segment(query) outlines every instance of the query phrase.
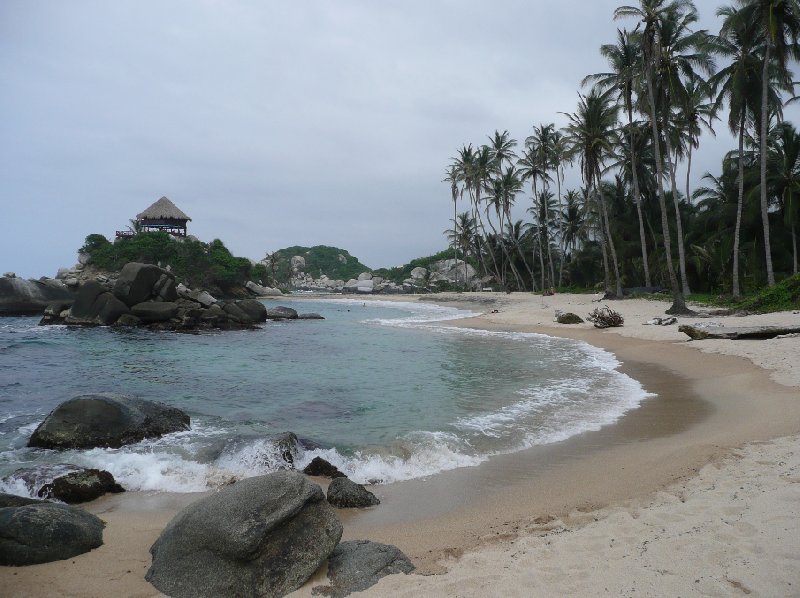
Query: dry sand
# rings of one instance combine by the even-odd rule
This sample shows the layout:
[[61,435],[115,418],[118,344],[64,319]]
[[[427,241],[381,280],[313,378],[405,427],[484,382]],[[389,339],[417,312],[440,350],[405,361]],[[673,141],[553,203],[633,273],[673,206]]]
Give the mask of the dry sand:
[[[416,562],[422,575],[387,577],[364,595],[406,596],[703,595],[800,596],[800,525],[797,518],[800,501],[800,337],[759,341],[689,341],[675,326],[663,327],[641,325],[664,312],[668,303],[638,299],[607,303],[625,316],[625,327],[600,331],[588,324],[565,326],[553,323],[554,310],[572,311],[583,317],[597,305],[589,295],[532,296],[485,293],[434,297],[436,301],[466,306],[484,314],[456,324],[489,329],[540,332],[583,340],[615,352],[624,370],[657,395],[613,425],[557,444],[494,458],[480,466],[374,489],[384,504],[364,512],[342,513],[346,538],[364,538],[397,544]],[[22,568],[0,568],[0,594],[12,596],[144,596],[159,595],[142,577],[150,561],[147,550],[171,516],[193,496],[132,494],[101,499],[86,507],[107,522],[104,547],[70,560]],[[710,319],[728,326],[800,323],[800,313]],[[296,594],[310,595],[311,582]],[[710,320],[688,317],[680,323]]]

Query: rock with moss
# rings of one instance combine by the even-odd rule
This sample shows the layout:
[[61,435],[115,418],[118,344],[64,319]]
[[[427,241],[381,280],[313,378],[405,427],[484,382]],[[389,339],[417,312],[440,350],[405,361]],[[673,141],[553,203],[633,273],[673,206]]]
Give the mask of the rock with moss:
[[56,478],[51,482],[41,487],[38,491],[38,497],[57,500],[69,504],[75,504],[92,501],[107,493],[117,493],[124,492],[124,488],[118,484],[110,472],[96,469],[83,469]]
[[328,488],[327,497],[328,502],[332,505],[341,508],[363,508],[373,506],[380,504],[380,500],[363,486],[356,483],[345,477],[338,477],[332,480]]

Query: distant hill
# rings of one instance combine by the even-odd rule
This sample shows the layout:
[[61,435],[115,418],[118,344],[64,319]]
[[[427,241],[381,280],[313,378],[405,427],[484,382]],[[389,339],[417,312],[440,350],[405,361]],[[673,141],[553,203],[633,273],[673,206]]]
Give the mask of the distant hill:
[[305,272],[316,278],[323,274],[334,280],[339,279],[346,281],[352,278],[357,278],[360,273],[373,271],[369,267],[363,264],[346,250],[329,246],[320,245],[312,247],[294,246],[281,249],[275,252],[276,256],[281,264],[289,264],[292,257],[301,255],[305,260]]
[[[421,267],[430,270],[432,264],[439,261],[453,259],[453,249],[446,249],[432,255],[416,258],[404,265],[390,268],[383,268],[372,271],[374,275],[383,277],[385,280],[389,280],[399,284],[411,276],[411,271],[417,267]],[[476,265],[471,258],[467,260],[475,267]],[[458,259],[462,259],[461,254]]]

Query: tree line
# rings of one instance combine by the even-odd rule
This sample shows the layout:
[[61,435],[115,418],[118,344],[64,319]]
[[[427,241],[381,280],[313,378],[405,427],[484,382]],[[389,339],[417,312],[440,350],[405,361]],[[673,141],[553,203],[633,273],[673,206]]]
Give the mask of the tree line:
[[[783,107],[797,99],[791,67],[800,57],[800,5],[797,0],[739,0],[716,11],[721,26],[717,33],[695,28],[699,15],[692,0],[640,0],[638,5],[617,7],[613,18],[633,26],[618,28],[615,41],[599,47],[609,70],[584,77],[575,112],[565,113],[566,127],[548,123],[537,125],[521,144],[506,131],[495,131],[486,144],[461,146],[445,171],[453,207],[452,227],[446,231],[454,253],[476,264],[484,280],[493,281],[505,289],[538,291],[567,286],[591,287],[601,281],[607,293],[621,297],[623,286],[661,286],[673,292],[672,314],[686,311],[685,298],[692,290],[741,296],[744,291],[775,284],[776,278],[798,273],[796,228],[800,219],[800,132],[783,118]],[[729,127],[739,144],[723,157],[719,173],[704,173],[701,188],[691,189],[692,157],[704,135],[720,125]],[[578,167],[583,185],[578,189],[564,189],[566,167]],[[512,219],[512,206],[526,195],[528,220]],[[685,180],[678,180],[678,166],[685,166]],[[459,213],[459,203],[467,201],[467,209]]]

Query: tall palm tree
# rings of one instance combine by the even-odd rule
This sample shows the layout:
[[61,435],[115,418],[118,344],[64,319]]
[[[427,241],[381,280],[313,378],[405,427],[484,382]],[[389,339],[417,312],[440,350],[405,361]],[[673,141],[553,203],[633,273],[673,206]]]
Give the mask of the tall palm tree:
[[459,187],[459,180],[458,167],[454,161],[448,168],[446,172],[446,176],[443,182],[447,182],[450,183],[451,198],[452,199],[454,211],[453,222],[456,228],[453,237],[453,244],[454,264],[457,264],[458,258],[456,238],[457,238],[457,202],[461,195],[461,191]]
[[775,76],[780,87],[792,91],[794,86],[788,67],[789,59],[800,60],[800,4],[795,0],[738,0],[737,4],[745,11],[745,19],[755,24],[760,31],[764,42],[763,51],[760,128],[760,199],[768,285],[773,286],[775,282],[770,244],[770,232],[768,214],[767,187],[767,143],[769,124],[770,86],[773,80],[771,68],[775,69]]
[[[600,178],[605,158],[611,154],[614,135],[617,123],[618,107],[612,103],[609,92],[602,93],[597,89],[592,89],[588,95],[579,95],[579,104],[575,113],[567,114],[568,122],[565,130],[574,153],[579,157],[582,178],[598,207],[600,217],[601,247],[610,249],[616,280],[616,295],[622,298],[622,286],[614,243],[610,228],[610,224],[604,195],[599,192]],[[606,281],[608,281],[608,268],[605,267]]]
[[651,286],[644,226],[641,204],[642,195],[640,190],[637,169],[637,157],[634,145],[633,111],[634,107],[634,91],[640,75],[640,37],[637,30],[633,32],[617,29],[617,44],[604,44],[600,49],[600,53],[607,61],[612,71],[590,75],[582,80],[582,86],[592,81],[602,89],[616,89],[619,98],[622,102],[628,119],[628,133],[630,172],[632,176],[633,196],[639,222],[640,239],[646,286]]
[[695,8],[689,0],[640,0],[639,6],[622,6],[616,9],[614,15],[615,19],[630,17],[636,18],[644,23],[641,40],[642,54],[642,70],[646,82],[647,98],[646,104],[654,141],[653,146],[656,169],[656,179],[667,267],[674,302],[667,313],[677,314],[690,312],[686,306],[684,296],[678,282],[671,254],[671,244],[663,180],[664,163],[659,141],[661,137],[659,133],[655,87],[656,71],[661,62],[662,45],[660,34],[660,23],[670,11],[681,11]]
[[800,132],[790,123],[785,122],[780,124],[774,132],[775,141],[772,145],[768,161],[768,184],[774,191],[781,201],[785,224],[790,227],[792,243],[792,268],[793,274],[798,274],[798,254],[796,234],[796,226],[800,217],[800,151]]
[[678,130],[684,135],[687,157],[687,164],[685,186],[685,196],[689,201],[692,196],[690,188],[690,182],[693,150],[699,148],[699,138],[704,128],[714,135],[713,122],[715,115],[715,107],[712,87],[708,82],[693,72],[687,75],[684,85],[685,92],[679,110]]
[[744,194],[744,141],[748,119],[752,122],[759,102],[758,90],[760,86],[759,73],[759,60],[754,50],[760,45],[761,32],[746,17],[744,12],[732,6],[719,8],[716,14],[724,19],[719,35],[711,38],[711,46],[713,51],[729,61],[728,65],[718,71],[709,81],[716,96],[715,111],[719,111],[724,101],[728,107],[728,127],[738,138],[738,174],[737,178],[738,196],[733,241],[732,282],[732,293],[735,298],[741,297],[739,256],[740,235]]

